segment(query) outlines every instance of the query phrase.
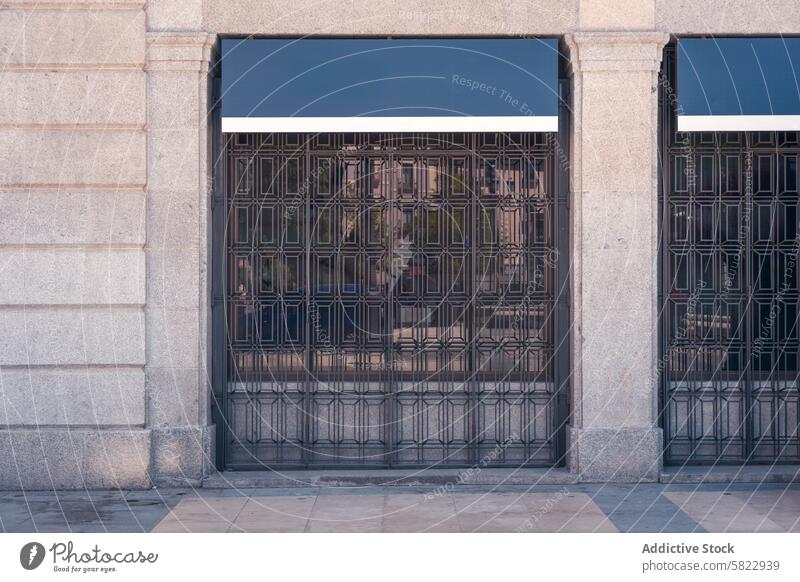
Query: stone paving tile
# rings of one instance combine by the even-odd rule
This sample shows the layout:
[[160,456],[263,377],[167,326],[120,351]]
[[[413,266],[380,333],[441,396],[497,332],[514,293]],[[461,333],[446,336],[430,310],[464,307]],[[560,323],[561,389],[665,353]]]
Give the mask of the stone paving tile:
[[311,514],[306,532],[381,532],[384,510],[384,502],[385,496],[372,494],[346,497],[331,495],[323,495],[317,496]]
[[235,532],[258,532],[287,533],[302,532],[306,529],[311,512],[316,500],[316,496],[288,496],[284,497],[266,496],[257,496],[249,499],[237,517],[230,531]]
[[148,531],[169,512],[169,508],[163,504],[147,507],[129,507],[123,501],[113,505],[94,505],[88,502],[49,502],[35,501],[14,517],[0,507],[0,512],[5,514],[2,520],[7,529],[16,529],[12,524],[29,523],[31,531],[48,532],[89,531],[95,532],[116,531],[144,532]]
[[588,494],[568,492],[563,490],[550,493],[533,493],[524,497],[531,513],[532,521],[526,524],[526,531],[539,532],[614,532],[618,531],[615,525],[601,509],[596,505]]
[[0,531],[3,533],[31,533],[39,531],[34,527],[33,521],[29,520],[23,520],[19,522],[13,522],[5,523]]
[[527,506],[525,503],[525,498],[533,494],[524,492],[505,492],[500,493],[488,492],[484,493],[451,493],[458,511],[502,511],[507,509],[514,510],[527,511]]
[[461,531],[454,501],[451,496],[446,494],[427,497],[423,494],[418,493],[412,494],[406,494],[386,495],[385,499],[383,523],[382,531],[394,533],[434,532],[443,533],[456,533]]
[[203,498],[185,499],[179,502],[170,512],[152,531],[156,532],[204,532],[215,533],[228,531],[249,499],[245,497],[214,497],[212,498]]
[[11,499],[5,498],[0,500],[0,524],[20,522],[30,520],[31,516],[31,512],[29,502],[18,499]]
[[531,517],[529,512],[514,508],[502,512],[482,511],[461,511],[457,513],[457,518],[462,532],[485,533],[510,533],[524,530],[530,522]]
[[664,495],[678,506],[707,531],[715,533],[750,532],[784,532],[783,528],[767,517],[767,513],[747,503],[745,499],[728,492],[714,492],[700,491],[698,492],[668,492]]
[[0,499],[0,532],[4,533],[26,531],[35,531],[30,518],[30,514],[27,507],[17,502],[8,500]]
[[537,524],[537,531],[541,533],[615,533],[619,531],[610,519],[604,516],[577,514],[561,511],[554,511],[545,514]]
[[739,499],[750,508],[757,511],[788,532],[800,533],[800,490],[786,490],[780,491],[768,490],[751,493],[738,492],[733,494],[733,497]]
[[[452,495],[462,528],[469,531],[483,526],[487,516],[496,518],[495,521],[501,521],[507,524],[512,523],[519,525],[530,516],[530,511],[524,500],[525,493],[474,493],[468,494],[458,493]],[[497,528],[496,524],[491,529]]]
[[652,532],[661,533],[677,533],[689,531],[705,531],[697,523],[667,498],[662,495],[663,486],[648,484],[630,487],[615,485],[605,485],[594,488],[590,494],[592,499],[609,518],[620,531],[646,533]]
[[456,508],[457,516],[462,532],[512,532],[524,526],[531,519],[531,513],[523,498],[527,493],[510,493],[462,494],[452,494]]

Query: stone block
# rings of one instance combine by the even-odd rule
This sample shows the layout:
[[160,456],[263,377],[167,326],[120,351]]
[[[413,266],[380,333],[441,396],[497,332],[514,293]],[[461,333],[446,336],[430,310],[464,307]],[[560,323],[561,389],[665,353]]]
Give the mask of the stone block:
[[153,430],[152,451],[152,478],[156,484],[172,486],[198,485],[204,477],[210,474],[214,467],[214,444],[215,427],[211,426],[201,426],[177,427]]
[[[582,75],[581,120],[581,130],[578,136],[581,160],[581,191],[608,192],[649,192],[653,189],[657,174],[656,144],[657,108],[652,88],[655,82],[655,72],[627,72],[623,73],[609,72],[587,72]],[[619,94],[626,95],[624,109],[619,106]]]
[[84,477],[88,487],[106,489],[148,489],[151,484],[149,472],[151,445],[151,430],[100,430],[86,432],[86,449],[83,465]]
[[198,266],[199,248],[195,246],[189,246],[184,248],[177,248],[161,250],[148,250],[147,255],[147,269],[148,273],[147,286],[148,305],[172,308],[200,308],[200,274]]
[[143,245],[145,241],[145,194],[143,190],[58,190],[0,190],[0,244],[29,244],[33,245],[64,244],[112,245],[117,244]]
[[81,488],[85,482],[82,471],[85,450],[84,431],[75,431],[47,429],[14,429],[0,431],[0,490],[48,490]]
[[205,387],[204,375],[201,370],[191,368],[187,369],[177,368],[160,368],[148,367],[145,374],[147,394],[148,425],[155,428],[182,426],[191,426],[206,421],[200,416],[201,400],[209,398],[209,392]]
[[797,9],[796,0],[706,0],[702,2],[691,0],[656,0],[656,27],[674,34],[757,35],[796,34],[800,29],[800,13]]
[[657,397],[657,385],[653,380],[653,368],[641,357],[628,364],[585,366],[582,372],[583,390],[581,401],[581,411],[582,425],[586,427],[619,429],[631,427],[647,426],[654,422]]
[[0,102],[0,124],[35,124],[78,125],[89,124],[105,126],[112,125],[131,125],[143,127],[146,122],[145,75],[144,71],[120,70],[76,71],[72,70],[8,70],[0,71],[0,93],[5,96]]
[[599,364],[606,366],[616,365],[621,367],[627,365],[639,357],[650,359],[652,341],[655,341],[654,311],[650,313],[625,308],[624,296],[620,296],[616,306],[610,308],[600,304],[594,309],[584,303],[581,332],[584,353],[582,367]]
[[148,488],[150,484],[148,473],[150,432],[144,429],[103,431],[80,429],[24,429],[0,430],[0,490],[12,490],[105,489],[109,488],[138,489]]
[[580,0],[579,13],[579,27],[583,30],[618,30],[653,29],[655,22],[655,0]]
[[[169,252],[177,260],[187,260],[188,254],[187,247],[196,248],[200,242],[200,229],[201,219],[199,215],[200,199],[201,194],[197,190],[175,189],[164,190],[151,188],[148,191],[147,217],[148,231],[147,249]],[[196,253],[192,258],[193,262],[198,262]]]
[[145,390],[144,373],[141,368],[99,368],[87,367],[83,369],[67,368],[12,368],[0,369],[0,426],[77,426],[82,425],[143,426],[145,422]]
[[658,480],[661,464],[661,454],[663,446],[661,429],[656,428],[596,429],[588,428],[584,429],[570,428],[568,440],[568,465],[581,482],[600,482],[623,483],[654,482]]
[[143,186],[146,180],[146,133],[142,130],[101,130],[79,129],[69,131],[46,129],[0,129],[0,165],[4,170],[0,175],[0,185],[70,184],[75,185],[130,185]]
[[3,266],[4,283],[0,288],[0,304],[11,305],[55,305],[116,304],[143,305],[145,301],[145,254],[143,249],[97,248],[68,248],[14,247],[0,249],[0,262]]
[[144,311],[139,307],[122,307],[118,306],[98,307],[14,307],[0,310],[0,365],[30,366],[35,365],[86,365],[95,364],[118,365],[143,365],[145,360],[144,341]]
[[[615,309],[627,311],[638,316],[648,315],[648,310],[654,309],[656,293],[656,255],[651,245],[643,245],[637,248],[606,250],[585,250],[582,255],[583,261],[581,271],[582,302],[584,317],[600,316],[604,318],[607,310]],[[641,324],[649,326],[649,322]]]
[[[57,4],[64,9],[99,8],[138,8],[143,9],[146,4],[146,0],[60,0],[57,2],[47,3],[51,5]],[[31,0],[4,0],[3,5],[12,8],[29,8],[32,3]]]
[[120,10],[40,10],[11,9],[3,11],[3,16],[0,20],[0,53],[6,68],[10,65],[39,66],[51,64],[85,65],[94,64],[100,67],[112,65],[143,65],[145,54],[145,13],[142,9]]
[[[147,92],[149,97],[148,124],[151,129],[191,129],[197,137],[199,126],[202,120],[201,115],[205,116],[208,112],[199,110],[202,101],[200,97],[201,83],[197,73],[189,71],[178,73],[171,71],[150,71],[147,82]],[[171,97],[166,100],[165,96]]]
[[200,359],[199,310],[189,308],[183,309],[166,307],[147,307],[147,366],[166,368],[201,368]]
[[202,28],[203,20],[204,0],[149,0],[147,6],[147,20],[148,30],[193,30]]
[[148,133],[148,188],[156,190],[189,190],[193,188],[204,188],[206,184],[200,173],[200,134],[198,129],[151,129]]
[[402,3],[378,6],[369,2],[350,2],[336,5],[335,17],[321,18],[320,6],[312,0],[300,0],[293,3],[289,13],[285,4],[277,0],[211,0],[205,3],[205,27],[219,34],[251,34],[255,31],[264,34],[308,35],[391,35],[396,34],[441,36],[446,35],[558,35],[575,28],[578,17],[578,0],[566,0],[558,2],[547,0],[510,0],[502,2],[467,4],[460,0],[408,0]]
[[634,253],[653,246],[657,236],[657,203],[650,192],[585,192],[575,195],[580,197],[580,208],[575,207],[575,212],[580,212],[580,225],[582,250],[612,251],[616,250]]

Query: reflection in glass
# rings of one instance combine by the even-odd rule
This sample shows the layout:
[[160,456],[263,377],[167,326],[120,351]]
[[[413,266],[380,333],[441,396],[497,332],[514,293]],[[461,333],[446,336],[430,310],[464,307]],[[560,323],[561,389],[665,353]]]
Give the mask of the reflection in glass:
[[271,194],[273,191],[273,160],[270,158],[263,158],[260,160],[261,182],[261,194]]
[[289,194],[298,194],[300,189],[299,187],[300,181],[299,160],[291,158],[286,160],[286,164],[285,168],[286,174],[286,192]]

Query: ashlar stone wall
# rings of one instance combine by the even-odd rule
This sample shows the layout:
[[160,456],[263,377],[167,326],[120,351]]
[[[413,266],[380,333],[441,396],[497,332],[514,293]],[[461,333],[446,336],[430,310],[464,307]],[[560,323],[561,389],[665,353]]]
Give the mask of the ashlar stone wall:
[[9,0],[0,4],[0,295],[0,488],[42,489],[96,487],[145,487],[149,485],[150,441],[145,404],[146,206],[147,161],[145,45],[146,16],[144,2],[96,1],[40,3]]

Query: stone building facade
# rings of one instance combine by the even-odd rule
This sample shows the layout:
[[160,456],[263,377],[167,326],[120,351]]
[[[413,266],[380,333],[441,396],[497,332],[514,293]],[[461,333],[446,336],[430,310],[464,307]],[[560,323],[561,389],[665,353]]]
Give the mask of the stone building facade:
[[227,36],[464,37],[558,37],[568,49],[572,99],[570,161],[571,369],[567,473],[583,481],[657,480],[664,438],[658,419],[657,247],[658,229],[658,75],[663,49],[673,35],[800,35],[800,15],[793,0],[546,0],[471,2],[460,0],[411,0],[401,3],[232,0],[100,0],[39,2],[10,0],[0,6],[0,209],[0,489],[147,487],[152,484],[196,484],[216,469],[215,438],[211,397],[211,167],[211,69],[219,39]]

